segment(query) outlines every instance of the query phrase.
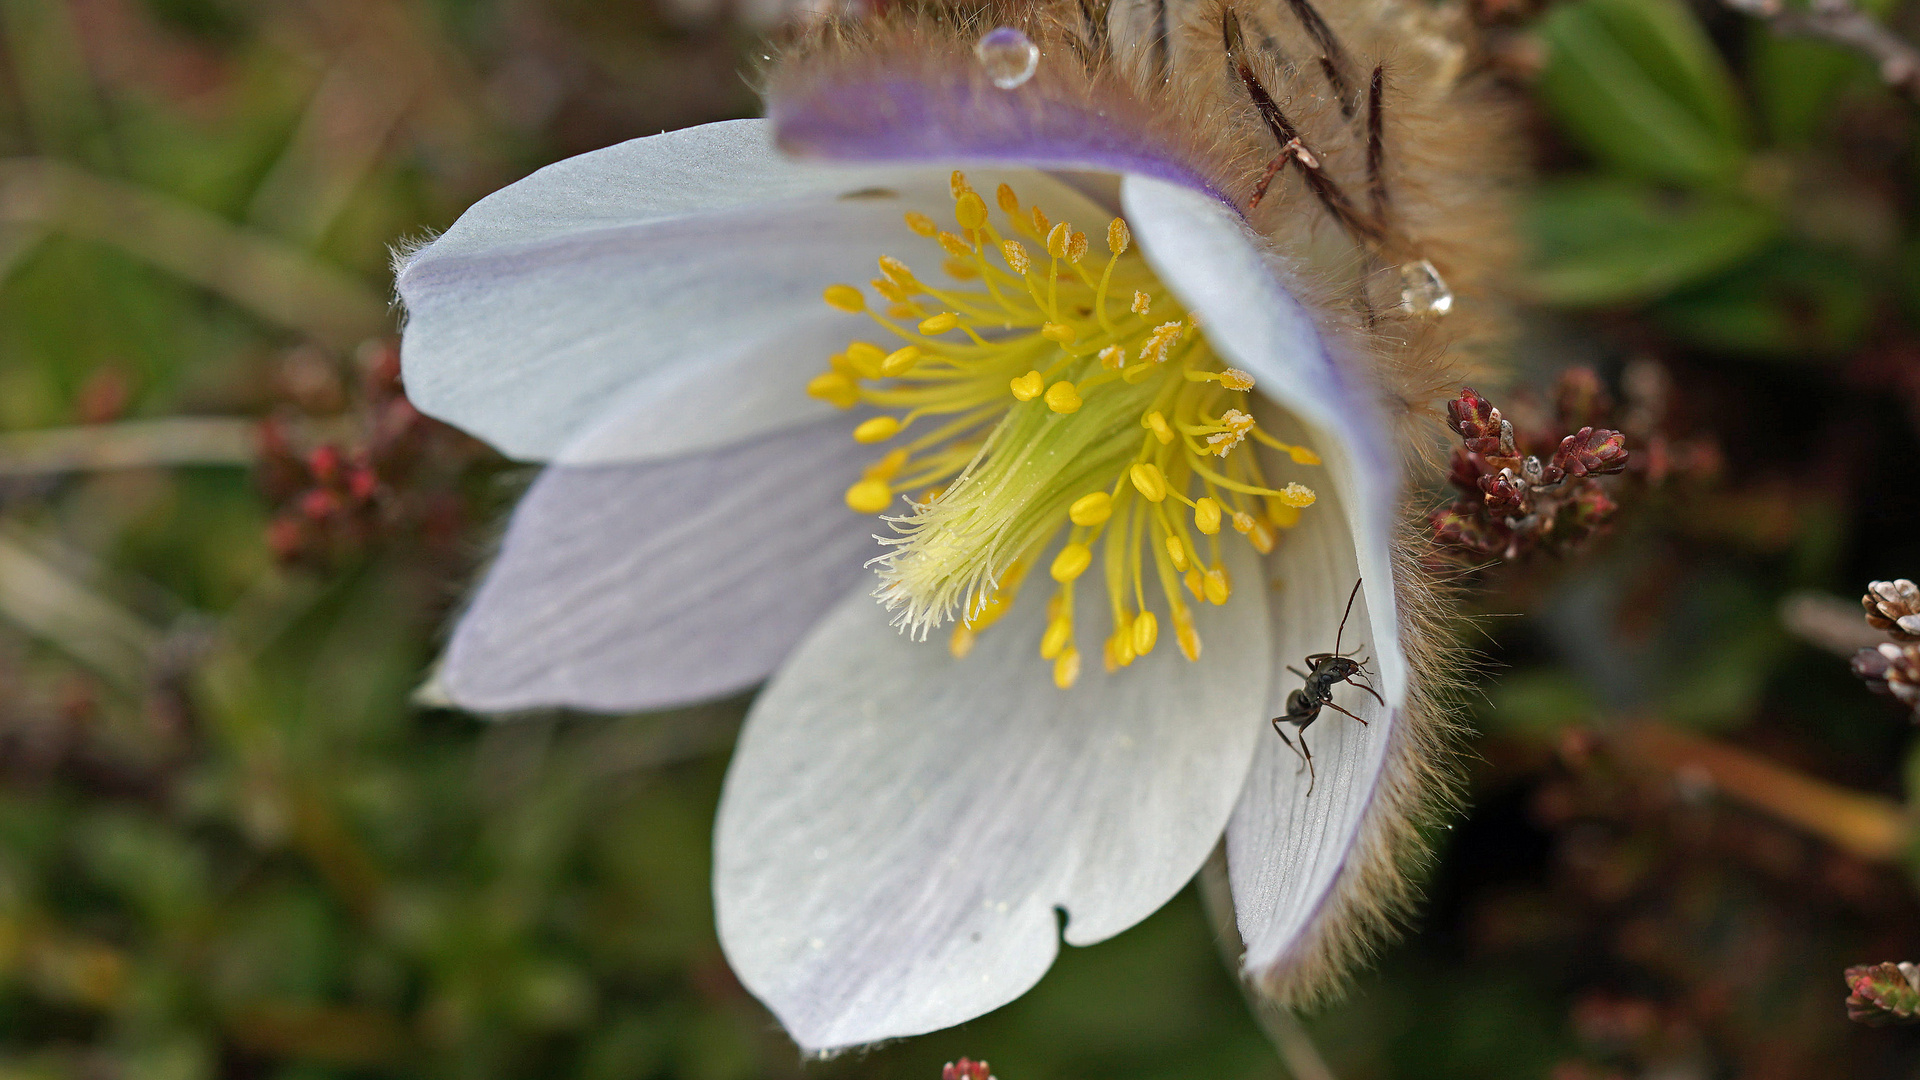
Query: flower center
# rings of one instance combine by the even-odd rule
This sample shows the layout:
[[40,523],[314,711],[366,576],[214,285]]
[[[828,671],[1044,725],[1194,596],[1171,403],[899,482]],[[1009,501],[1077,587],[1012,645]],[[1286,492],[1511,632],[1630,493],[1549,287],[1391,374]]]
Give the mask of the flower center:
[[1303,466],[1320,464],[1312,450],[1282,443],[1258,427],[1251,414],[1252,377],[1220,362],[1193,315],[1159,284],[1118,217],[1107,224],[1105,265],[1087,266],[1088,238],[1000,185],[996,199],[1007,229],[996,228],[984,199],[953,173],[955,231],[945,231],[924,214],[907,213],[906,226],[945,249],[947,286],[926,285],[900,260],[884,256],[871,286],[887,305],[876,311],[853,285],[830,285],[823,297],[836,310],[867,313],[894,339],[886,346],[856,340],[807,386],[810,394],[846,409],[865,402],[883,411],[853,429],[857,442],[896,444],[847,490],[846,502],[855,512],[880,514],[906,495],[879,565],[879,595],[901,627],[919,636],[952,619],[951,651],[964,657],[978,635],[1010,608],[1030,567],[1065,532],[1048,568],[1056,587],[1040,647],[1062,689],[1074,684],[1082,668],[1074,623],[1074,588],[1098,558],[1112,623],[1103,649],[1110,672],[1155,649],[1163,606],[1182,654],[1195,661],[1202,651],[1189,603],[1225,604],[1232,589],[1219,551],[1223,523],[1265,555],[1316,496],[1301,484],[1270,485],[1251,444],[1266,444]]

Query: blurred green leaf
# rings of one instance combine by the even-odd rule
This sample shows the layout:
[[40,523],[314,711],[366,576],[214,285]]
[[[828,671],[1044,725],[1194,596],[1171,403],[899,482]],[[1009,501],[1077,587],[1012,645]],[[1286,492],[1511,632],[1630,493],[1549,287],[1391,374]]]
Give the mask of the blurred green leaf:
[[1549,740],[1566,727],[1589,723],[1602,711],[1600,702],[1592,690],[1573,673],[1562,667],[1508,672],[1488,688],[1488,707],[1481,714],[1487,726],[1521,738]]
[[1840,254],[1798,245],[1781,245],[1724,276],[1661,302],[1651,311],[1675,336],[1707,348],[1769,356],[1815,358],[1842,352],[1856,344],[1866,331],[1874,294],[1864,268]]
[[1781,227],[1773,211],[1737,198],[1711,195],[1682,196],[1631,180],[1585,178],[1547,183],[1534,194],[1528,208],[1529,233],[1536,246],[1535,265],[1528,277],[1528,289],[1542,301],[1571,306],[1625,303],[1660,296],[1736,265],[1763,247]]
[[1725,63],[1687,9],[1675,0],[1582,0],[1553,8],[1538,28],[1550,52],[1538,84],[1539,94],[1565,127],[1606,163],[1644,178],[1693,186],[1730,187],[1742,173],[1747,147],[1746,121]]
[[1836,45],[1804,38],[1781,37],[1763,25],[1755,25],[1750,35],[1747,62],[1756,101],[1772,140],[1782,144],[1802,144],[1814,138],[1828,118],[1834,97],[1851,81],[1871,74],[1871,65],[1860,56]]

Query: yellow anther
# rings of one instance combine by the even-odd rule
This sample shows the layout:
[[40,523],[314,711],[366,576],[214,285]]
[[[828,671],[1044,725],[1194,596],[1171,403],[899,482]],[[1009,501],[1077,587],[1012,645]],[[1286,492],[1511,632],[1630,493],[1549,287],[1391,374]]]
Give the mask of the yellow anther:
[[1241,511],[1235,511],[1231,516],[1231,522],[1236,531],[1247,535],[1253,530],[1256,520],[1252,515]]
[[1001,250],[1003,258],[1009,267],[1017,274],[1025,275],[1032,264],[1024,245],[1016,240],[1007,240],[1002,243]]
[[1203,534],[1212,535],[1219,533],[1222,522],[1222,508],[1216,500],[1210,497],[1203,497],[1196,501],[1194,509],[1194,520],[1196,528]]
[[1155,436],[1158,441],[1164,445],[1171,444],[1174,440],[1175,434],[1165,417],[1159,410],[1150,411],[1144,418],[1142,422]]
[[1084,259],[1088,251],[1088,241],[1084,232],[1074,231],[1069,239],[1067,247],[1067,258],[1070,262],[1078,263]]
[[1129,473],[1132,484],[1141,495],[1150,502],[1159,503],[1167,497],[1168,489],[1164,475],[1158,466],[1150,462],[1137,462],[1130,467]]
[[878,260],[878,265],[884,274],[904,287],[917,287],[918,283],[911,269],[907,264],[895,257],[883,255]]
[[1176,572],[1181,572],[1187,570],[1191,564],[1186,546],[1178,536],[1168,536],[1165,541],[1165,547]]
[[1083,574],[1091,563],[1092,553],[1087,545],[1079,543],[1071,543],[1064,546],[1056,556],[1050,568],[1050,573],[1053,579],[1062,583],[1073,581]]
[[1054,660],[1072,643],[1073,631],[1071,620],[1063,617],[1056,617],[1049,622],[1043,634],[1040,645],[1040,655],[1043,659]]
[[1081,408],[1083,401],[1073,383],[1063,380],[1049,386],[1044,396],[1047,405],[1053,412],[1061,414],[1070,414]]
[[1181,322],[1175,321],[1161,324],[1154,329],[1141,349],[1142,359],[1152,363],[1163,363],[1168,359],[1170,349],[1178,342],[1182,327]]
[[863,478],[870,479],[891,480],[909,460],[909,451],[905,448],[896,448],[881,459],[863,470]]
[[1117,256],[1124,254],[1130,246],[1131,242],[1130,228],[1122,218],[1116,217],[1110,221],[1107,231],[1107,245],[1112,255]]
[[1133,622],[1131,637],[1132,650],[1136,656],[1144,656],[1150,654],[1156,644],[1158,631],[1157,618],[1152,612],[1142,612]]
[[1182,653],[1190,662],[1198,660],[1201,654],[1201,641],[1193,625],[1191,613],[1182,605],[1174,609],[1173,616],[1176,632],[1176,639]]
[[1254,385],[1254,379],[1250,374],[1236,368],[1228,368],[1220,374],[1219,380],[1222,386],[1229,390],[1236,391],[1242,391],[1251,390]]
[[1205,600],[1205,582],[1204,575],[1197,567],[1188,569],[1182,579],[1183,583],[1196,600]]
[[1151,307],[1151,296],[1144,291],[1136,290],[1133,295],[1130,309],[1133,313],[1144,316],[1148,314]]
[[1321,458],[1312,450],[1303,446],[1289,446],[1287,451],[1293,462],[1304,465],[1315,466],[1322,464]]
[[944,231],[939,233],[937,239],[939,244],[947,254],[955,259],[964,261],[971,266],[970,259],[975,249],[961,237],[953,233]]
[[847,506],[854,511],[863,514],[875,514],[885,510],[891,504],[893,491],[887,481],[876,479],[863,479],[848,488],[845,498]]
[[1300,508],[1286,504],[1275,498],[1268,498],[1266,502],[1267,516],[1276,527],[1289,530],[1297,525],[1300,517]]
[[1112,513],[1112,498],[1106,491],[1097,491],[1078,498],[1069,508],[1069,518],[1076,526],[1091,527],[1102,524],[1110,518]]
[[1053,678],[1056,686],[1061,690],[1069,689],[1077,682],[1081,669],[1080,655],[1076,648],[1069,647],[1054,661]]
[[835,284],[826,288],[823,293],[823,299],[830,306],[838,310],[849,313],[859,313],[865,309],[864,297],[856,288],[845,284]]
[[942,262],[942,270],[949,276],[957,280],[971,280],[979,276],[979,268],[971,262],[960,258],[948,258]]
[[1312,490],[1298,483],[1290,483],[1282,489],[1277,497],[1284,505],[1298,509],[1310,506],[1316,501],[1316,495]]
[[1073,326],[1067,324],[1047,322],[1043,324],[1040,331],[1042,337],[1060,344],[1071,344],[1077,337],[1077,332]]
[[1204,577],[1204,591],[1207,601],[1217,606],[1225,604],[1231,593],[1230,583],[1224,570],[1218,567],[1206,570]]
[[1117,636],[1111,636],[1104,641],[1103,652],[1103,661],[1106,672],[1111,675],[1121,667],[1116,648]]
[[1051,226],[1049,219],[1039,207],[1036,205],[1031,208],[1031,220],[1036,234],[1044,236],[1050,232]]
[[[1256,551],[1263,555],[1270,554],[1276,546],[1278,534],[1274,525],[1263,519],[1256,519],[1248,534],[1249,541]],[[1297,516],[1298,509],[1291,511]]]
[[964,195],[971,192],[971,188],[967,182],[963,172],[959,170],[953,170],[950,176],[950,190],[953,198],[958,200]]
[[1107,643],[1110,659],[1115,668],[1129,666],[1138,657],[1132,641],[1131,622],[1123,615]]
[[906,212],[905,221],[909,229],[921,237],[930,238],[935,236],[938,231],[936,223],[929,216],[916,212]]
[[812,397],[829,402],[840,409],[850,408],[859,401],[860,393],[854,381],[841,371],[828,371],[816,376],[807,383],[806,392]]
[[918,326],[919,333],[930,335],[935,335],[947,332],[956,328],[959,322],[958,315],[951,312],[945,312],[930,317],[921,321]]
[[897,434],[901,427],[897,418],[883,415],[870,418],[857,426],[853,433],[855,441],[861,443],[874,443],[887,440]]
[[1067,223],[1061,222],[1053,226],[1046,236],[1046,248],[1050,256],[1057,259],[1065,258],[1067,254],[1067,249],[1071,234],[1071,228]]
[[849,362],[863,375],[868,378],[876,378],[880,376],[882,363],[887,354],[878,347],[870,343],[857,341],[849,344],[845,354]]
[[977,640],[977,631],[963,623],[956,623],[949,641],[949,650],[954,659],[964,659],[972,650]]
[[1103,367],[1109,370],[1118,370],[1125,365],[1125,349],[1118,345],[1110,345],[1100,351],[1098,355]]
[[894,377],[911,370],[921,357],[922,353],[918,346],[907,345],[886,355],[880,363],[880,371],[883,376]]
[[955,211],[956,220],[963,228],[976,229],[984,227],[988,220],[988,211],[985,203],[977,193],[969,190],[957,196]]
[[1008,184],[1003,183],[998,186],[996,193],[996,200],[998,205],[1003,212],[1010,215],[1017,213],[1019,208],[1019,201],[1015,192]]
[[890,278],[880,277],[869,280],[869,284],[884,298],[896,304],[903,304],[910,300],[912,293]]
[[1028,374],[1010,379],[1010,389],[1016,399],[1023,402],[1032,400],[1040,396],[1045,390],[1044,376],[1038,370],[1030,370]]

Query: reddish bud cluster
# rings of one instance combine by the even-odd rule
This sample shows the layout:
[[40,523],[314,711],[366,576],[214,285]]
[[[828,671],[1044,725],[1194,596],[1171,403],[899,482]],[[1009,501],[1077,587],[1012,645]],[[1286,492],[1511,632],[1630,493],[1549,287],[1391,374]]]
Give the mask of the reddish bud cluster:
[[993,1080],[987,1063],[983,1061],[974,1061],[963,1057],[958,1062],[950,1063],[943,1066],[941,1080]]
[[1845,1000],[1849,1019],[1872,1026],[1920,1022],[1920,969],[1911,963],[1901,962],[1858,966],[1846,969],[1844,976],[1851,995]]
[[[1630,460],[1623,433],[1583,423],[1575,433],[1557,438],[1521,431],[1489,401],[1469,388],[1447,406],[1450,424],[1464,441],[1451,460],[1449,482],[1462,494],[1452,505],[1430,516],[1435,542],[1443,552],[1465,559],[1493,557],[1512,562],[1542,547],[1563,550],[1583,541],[1604,526],[1617,507],[1594,478],[1624,470]],[[1557,407],[1562,422],[1603,418],[1609,407],[1593,373],[1578,368],[1563,379]]]
[[258,482],[277,511],[266,532],[274,555],[285,563],[324,567],[398,533],[412,533],[438,545],[450,544],[459,533],[461,505],[451,481],[476,452],[470,440],[421,415],[406,399],[400,385],[398,347],[390,341],[373,342],[361,350],[361,377],[357,394],[345,390],[337,396],[348,411],[345,427],[352,433],[301,447],[312,418],[288,410],[261,423]]

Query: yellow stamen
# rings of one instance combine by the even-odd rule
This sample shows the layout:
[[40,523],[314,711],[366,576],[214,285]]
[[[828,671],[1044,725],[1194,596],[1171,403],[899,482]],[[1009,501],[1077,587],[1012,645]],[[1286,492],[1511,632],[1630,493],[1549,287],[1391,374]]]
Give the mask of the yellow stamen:
[[892,489],[886,481],[877,479],[864,479],[849,487],[846,494],[846,503],[851,510],[864,514],[874,514],[882,512],[892,503]]
[[[917,212],[905,215],[908,230],[939,242],[948,278],[930,285],[899,259],[883,256],[871,285],[883,304],[877,311],[853,285],[830,286],[822,298],[837,311],[869,314],[895,344],[851,343],[806,384],[809,395],[843,408],[863,403],[883,410],[853,428],[856,442],[896,442],[845,492],[848,506],[861,514],[896,511],[889,553],[880,560],[881,595],[902,626],[920,635],[941,622],[956,621],[947,648],[962,657],[1015,603],[1022,574],[1050,549],[1053,585],[1040,650],[1063,688],[1078,681],[1082,661],[1074,640],[1073,593],[1099,554],[1108,625],[1101,652],[1105,668],[1115,672],[1155,649],[1161,621],[1169,617],[1183,656],[1201,655],[1191,604],[1223,604],[1231,593],[1218,537],[1228,519],[1251,547],[1266,552],[1314,499],[1312,490],[1285,477],[1269,483],[1248,439],[1289,454],[1295,466],[1318,462],[1310,450],[1278,442],[1253,421],[1250,376],[1222,364],[1191,313],[1155,279],[1123,219],[1110,219],[1105,234],[1109,256],[1097,275],[1087,266],[1088,236],[1020,201],[1011,186],[997,185],[990,204],[955,172],[950,229]],[[1036,270],[1034,244],[1044,247],[1048,264]]]
[[1055,685],[1062,690],[1069,689],[1077,682],[1081,669],[1080,655],[1076,649],[1070,647],[1061,653],[1054,663],[1053,674]]
[[1159,503],[1167,497],[1168,491],[1166,480],[1158,466],[1149,462],[1143,462],[1130,465],[1129,473],[1132,484],[1141,495],[1150,502]]
[[884,441],[891,438],[899,432],[901,425],[897,418],[883,415],[870,418],[856,427],[853,434],[856,441],[862,443],[874,443]]
[[1053,412],[1060,414],[1069,414],[1075,412],[1081,408],[1083,401],[1072,383],[1060,380],[1048,388],[1045,394],[1046,403]]
[[1133,651],[1136,656],[1144,656],[1151,653],[1157,641],[1158,624],[1156,616],[1151,612],[1143,612],[1134,620],[1131,636]]
[[829,371],[816,376],[807,384],[806,391],[811,396],[828,402],[842,409],[850,408],[859,401],[859,390],[851,378],[838,371]]
[[1073,581],[1082,575],[1090,565],[1092,556],[1091,551],[1085,544],[1071,543],[1062,548],[1051,565],[1050,573],[1055,581],[1063,583]]
[[1106,491],[1097,491],[1081,497],[1073,503],[1069,509],[1069,519],[1073,524],[1084,527],[1093,527],[1105,523],[1112,515],[1112,498]]

